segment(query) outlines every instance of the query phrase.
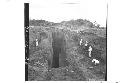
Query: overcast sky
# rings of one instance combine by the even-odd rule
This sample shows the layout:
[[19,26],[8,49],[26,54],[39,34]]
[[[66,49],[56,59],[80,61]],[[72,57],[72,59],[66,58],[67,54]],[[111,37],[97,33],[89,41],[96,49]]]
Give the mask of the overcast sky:
[[42,0],[39,2],[33,2],[29,4],[29,15],[30,19],[41,19],[53,22],[58,22],[65,21],[73,19],[78,19],[82,18],[83,19],[87,19],[93,22],[95,21],[102,26],[106,27],[105,26],[106,22],[107,10],[107,4],[106,0]]

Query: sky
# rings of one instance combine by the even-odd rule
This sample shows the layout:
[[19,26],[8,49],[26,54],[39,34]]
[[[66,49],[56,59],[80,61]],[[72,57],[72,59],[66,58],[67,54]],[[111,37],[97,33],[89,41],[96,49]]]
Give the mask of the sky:
[[33,2],[29,4],[29,15],[30,19],[42,19],[48,21],[55,22],[55,23],[63,21],[66,21],[74,19],[74,20],[79,19],[86,19],[92,22],[96,21],[99,24],[103,27],[105,27],[106,23],[107,9],[107,1],[105,0],[46,0],[42,0],[39,2]]

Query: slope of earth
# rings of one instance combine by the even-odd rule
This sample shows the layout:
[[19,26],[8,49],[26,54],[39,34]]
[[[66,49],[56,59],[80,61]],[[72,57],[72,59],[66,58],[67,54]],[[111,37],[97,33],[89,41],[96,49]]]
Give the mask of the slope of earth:
[[[74,81],[88,81],[95,80],[100,81],[105,80],[106,74],[106,33],[106,29],[89,28],[87,27],[86,29],[82,30],[79,32],[72,30],[72,28],[64,26],[65,24],[68,25],[74,26],[75,25],[83,26],[83,24],[77,23],[76,24],[74,20],[73,22],[64,22],[57,25],[56,24],[51,26],[52,25],[42,26],[34,26],[29,28],[29,49],[30,55],[28,65],[28,80],[31,81]],[[53,56],[53,52],[52,41],[53,41],[52,34],[53,30],[55,32],[60,32],[64,34],[66,43],[65,49],[65,59],[66,63],[64,62],[60,63],[62,64],[66,64],[65,66],[61,66],[61,65],[57,68],[50,68],[49,70],[49,64],[48,62],[50,58],[50,56]],[[90,58],[84,48],[84,44],[87,40],[88,41],[88,45],[92,46],[93,50],[92,53],[92,57]],[[94,58],[100,61],[101,62],[97,65],[95,65],[92,61]],[[83,44],[81,45],[79,45],[80,39],[83,39]],[[86,24],[86,26],[90,24],[91,25],[90,21],[87,25],[85,22],[84,25]],[[58,28],[58,26],[62,27],[66,27],[64,28]],[[68,29],[66,28],[70,28],[70,30]],[[63,57],[60,58],[60,59],[61,60]],[[38,46],[37,44],[38,42]]]

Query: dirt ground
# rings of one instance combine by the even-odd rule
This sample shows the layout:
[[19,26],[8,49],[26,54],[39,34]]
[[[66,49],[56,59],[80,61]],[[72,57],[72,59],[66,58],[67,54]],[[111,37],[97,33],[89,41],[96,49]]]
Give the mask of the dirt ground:
[[[28,80],[31,81],[91,81],[95,80],[100,81],[105,80],[106,74],[106,38],[98,35],[99,34],[92,35],[87,33],[85,34],[69,31],[64,30],[60,29],[58,30],[47,29],[39,27],[40,28],[31,28],[30,31],[29,35],[30,41],[29,49],[30,55],[28,65]],[[84,43],[83,45],[79,45],[79,42],[81,38],[85,41],[89,41],[88,45],[91,45],[93,49],[92,54],[92,58],[88,57],[88,53],[85,49]],[[93,65],[95,64],[91,60],[95,58],[97,59],[101,62],[97,65]],[[52,37],[52,32],[55,31],[56,31],[56,36],[58,37]],[[35,39],[39,39],[38,40],[39,45],[37,47]],[[52,57],[57,57],[57,61],[55,58]],[[50,63],[47,62],[50,61]],[[50,60],[55,60],[53,61]]]

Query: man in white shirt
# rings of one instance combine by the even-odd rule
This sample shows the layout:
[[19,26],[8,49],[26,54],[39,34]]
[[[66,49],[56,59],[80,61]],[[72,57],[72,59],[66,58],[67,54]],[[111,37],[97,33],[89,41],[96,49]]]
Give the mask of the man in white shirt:
[[38,46],[38,39],[36,39],[36,46]]
[[88,50],[89,52],[89,57],[91,57],[92,47],[90,45]]
[[83,41],[83,39],[80,40],[80,45],[82,45]]
[[86,40],[85,46],[89,45],[88,44],[88,42]]

